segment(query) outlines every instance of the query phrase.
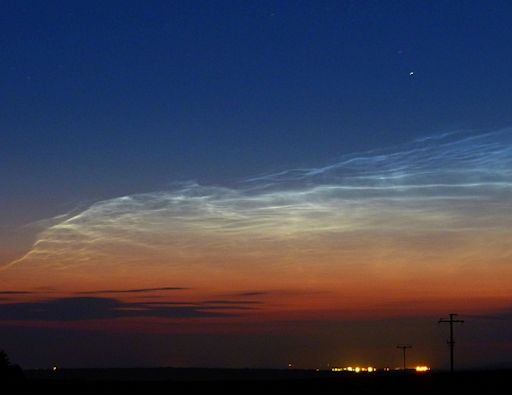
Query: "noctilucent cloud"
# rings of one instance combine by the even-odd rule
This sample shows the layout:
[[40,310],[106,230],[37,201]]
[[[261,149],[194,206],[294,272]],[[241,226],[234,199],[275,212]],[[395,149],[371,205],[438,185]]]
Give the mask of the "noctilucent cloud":
[[447,367],[446,328],[436,325],[439,318],[455,311],[467,322],[457,333],[457,363],[466,367],[505,364],[511,356],[512,240],[512,58],[509,54],[512,39],[510,2],[358,2],[188,1],[91,3],[5,3],[0,6],[0,100],[0,347],[24,367],[165,366],[267,367],[386,366],[401,365],[394,345],[412,342],[411,364]]

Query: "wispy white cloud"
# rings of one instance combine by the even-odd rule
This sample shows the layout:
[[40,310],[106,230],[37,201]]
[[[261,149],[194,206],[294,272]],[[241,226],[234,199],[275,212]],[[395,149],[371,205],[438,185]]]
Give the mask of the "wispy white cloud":
[[[294,169],[278,173],[249,178],[233,187],[209,186],[187,183],[170,190],[125,196],[97,202],[81,212],[57,221],[42,231],[30,251],[8,267],[35,264],[58,269],[69,269],[92,263],[127,265],[131,263],[147,262],[174,267],[200,262],[211,265],[220,262],[226,257],[235,257],[240,265],[246,259],[270,259],[274,263],[291,255],[300,261],[300,256],[323,255],[328,244],[330,254],[343,253],[362,247],[354,240],[366,236],[365,250],[403,249],[403,239],[415,237],[415,243],[427,238],[431,244],[436,237],[443,239],[444,250],[452,242],[484,233],[501,237],[511,232],[512,224],[512,129],[486,133],[454,132],[417,140],[411,143],[383,150],[343,156],[337,162],[323,167]],[[510,256],[511,252],[502,246],[496,250],[502,256]],[[469,246],[465,243],[466,253],[481,246]]]

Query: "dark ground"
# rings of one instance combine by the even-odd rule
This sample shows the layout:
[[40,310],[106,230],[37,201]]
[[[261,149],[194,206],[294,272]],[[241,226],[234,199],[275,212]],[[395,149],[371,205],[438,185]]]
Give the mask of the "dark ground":
[[267,370],[245,369],[238,370],[210,369],[163,369],[107,369],[59,370],[55,372],[47,370],[34,370],[25,372],[25,379],[3,384],[3,388],[10,387],[6,394],[124,394],[159,394],[209,392],[220,393],[261,394],[273,391],[292,393],[301,390],[311,393],[362,394],[381,394],[385,393],[402,394],[511,394],[512,370],[460,372],[451,375],[445,372],[422,374],[412,373],[406,376],[394,373],[368,374],[350,374],[295,370]]

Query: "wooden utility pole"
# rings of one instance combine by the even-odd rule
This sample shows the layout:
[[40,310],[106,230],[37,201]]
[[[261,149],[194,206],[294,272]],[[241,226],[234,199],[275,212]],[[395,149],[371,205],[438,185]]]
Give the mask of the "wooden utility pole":
[[461,320],[457,320],[453,318],[458,315],[454,313],[450,313],[449,315],[449,319],[439,319],[438,323],[449,323],[450,325],[450,338],[448,342],[448,343],[450,347],[450,370],[453,374],[454,370],[454,349],[455,345],[454,336],[453,324],[456,323],[462,323],[465,321]]
[[396,346],[397,348],[402,349],[403,353],[403,373],[405,376],[406,372],[406,350],[412,348],[412,345],[408,344],[400,344]]

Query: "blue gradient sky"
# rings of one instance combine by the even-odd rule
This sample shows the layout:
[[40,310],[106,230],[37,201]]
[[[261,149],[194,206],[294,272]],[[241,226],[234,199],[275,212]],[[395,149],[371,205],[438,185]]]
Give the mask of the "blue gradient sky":
[[320,165],[343,154],[409,141],[415,137],[462,128],[493,130],[510,125],[512,55],[509,48],[511,33],[509,18],[512,9],[508,2],[364,2],[235,2],[94,2],[28,2],[2,2],[0,82],[2,86],[1,141],[2,217],[21,222],[62,212],[61,205],[149,190],[180,179],[219,183],[264,171],[306,165]]
[[[14,1],[0,3],[0,267],[0,300],[19,304],[0,311],[19,318],[39,303],[49,306],[101,306],[100,318],[124,327],[113,310],[135,306],[146,311],[139,318],[169,319],[177,311],[206,319],[223,317],[215,300],[239,313],[261,304],[265,323],[282,329],[272,315],[290,313],[289,319],[311,320],[328,311],[325,322],[317,323],[320,333],[346,310],[351,320],[358,311],[379,312],[384,319],[412,313],[392,306],[407,299],[424,315],[437,314],[436,306],[464,307],[466,299],[474,301],[478,314],[487,308],[509,317],[510,241],[512,85],[511,2],[443,1],[391,2],[289,1],[57,2]],[[185,290],[166,302],[186,304],[184,310],[152,308],[131,296],[80,300],[75,292],[122,289],[179,287]],[[512,339],[505,336],[493,353],[496,362],[512,347]],[[17,349],[13,352],[34,366],[42,361]],[[359,290],[366,281],[382,304],[378,309],[368,290]],[[252,364],[237,358],[226,357],[224,365]],[[318,363],[305,355],[297,357],[305,367]],[[147,354],[141,364],[166,363]],[[306,332],[298,331],[297,343],[305,342]],[[452,289],[446,285],[456,278],[461,279]],[[221,366],[224,353],[212,358]],[[44,325],[55,325],[55,313]],[[89,365],[86,357],[74,365]],[[272,360],[256,362],[274,367]],[[440,354],[433,353],[432,360],[441,361]]]

